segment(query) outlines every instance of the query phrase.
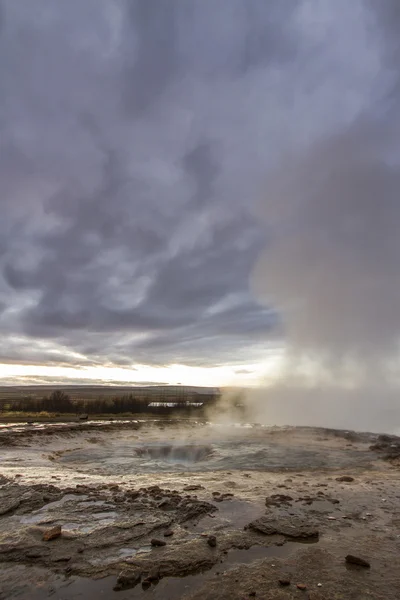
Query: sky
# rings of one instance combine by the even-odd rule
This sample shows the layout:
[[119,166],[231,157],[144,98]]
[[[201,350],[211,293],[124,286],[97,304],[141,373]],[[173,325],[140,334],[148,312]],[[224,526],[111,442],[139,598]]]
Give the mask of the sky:
[[397,344],[400,297],[398,264],[400,259],[399,148],[399,53],[400,6],[397,0],[79,0],[0,0],[0,383],[108,382],[210,385],[249,385],[273,375],[286,350],[301,347],[334,360],[343,354],[376,356]]

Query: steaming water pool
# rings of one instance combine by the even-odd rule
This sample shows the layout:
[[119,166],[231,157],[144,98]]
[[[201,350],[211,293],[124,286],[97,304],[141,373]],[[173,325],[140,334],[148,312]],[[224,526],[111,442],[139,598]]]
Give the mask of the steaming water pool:
[[275,433],[266,428],[249,427],[220,427],[210,424],[205,426],[192,427],[190,434],[173,426],[161,429],[156,427],[144,428],[138,432],[113,432],[111,436],[102,435],[90,440],[80,440],[80,443],[56,454],[53,459],[61,466],[68,469],[76,469],[83,473],[95,473],[105,475],[122,475],[126,474],[189,471],[193,472],[239,470],[286,470],[337,468],[355,465],[367,465],[371,460],[371,452],[349,443],[344,451],[343,440],[335,448],[335,441],[322,436],[317,442],[306,445],[299,429],[289,435],[279,430]]

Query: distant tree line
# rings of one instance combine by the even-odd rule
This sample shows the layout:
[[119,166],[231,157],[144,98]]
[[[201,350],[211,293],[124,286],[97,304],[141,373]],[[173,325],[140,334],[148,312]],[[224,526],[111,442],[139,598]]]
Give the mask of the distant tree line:
[[41,398],[28,397],[16,400],[11,400],[2,406],[3,410],[25,413],[36,413],[45,412],[53,414],[57,413],[68,414],[103,414],[107,415],[136,414],[153,414],[169,415],[177,413],[194,414],[201,414],[205,408],[215,403],[219,396],[215,394],[202,394],[201,400],[193,399],[193,395],[186,397],[182,393],[178,398],[170,397],[159,397],[150,395],[146,398],[138,397],[131,393],[111,398],[101,397],[94,399],[73,399],[65,392],[61,390],[55,390],[49,396]]

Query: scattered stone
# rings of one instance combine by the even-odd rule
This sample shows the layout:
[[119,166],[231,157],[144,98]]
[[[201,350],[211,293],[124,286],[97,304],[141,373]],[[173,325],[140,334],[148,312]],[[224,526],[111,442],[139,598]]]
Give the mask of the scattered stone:
[[150,544],[151,542],[151,546],[156,547],[161,547],[166,545],[166,542],[163,540],[158,539],[156,538],[152,538]]
[[304,591],[308,590],[307,589],[307,586],[304,584],[299,583],[297,584],[296,585],[297,589]]
[[357,565],[366,568],[370,568],[370,563],[367,561],[359,557],[354,556],[349,554],[345,558],[346,563]]
[[337,478],[336,477],[336,481],[341,482],[347,482],[349,483],[354,481],[354,478],[350,476],[342,476]]
[[170,537],[174,535],[174,532],[173,531],[169,529],[164,532],[164,537]]
[[183,491],[194,491],[204,489],[204,486],[198,484],[194,484],[192,485],[188,485],[184,487],[183,486]]
[[279,584],[282,586],[289,586],[291,585],[291,581],[288,579],[283,578],[279,579]]
[[124,571],[119,574],[116,584],[113,591],[119,591],[129,589],[135,587],[141,580],[142,575],[140,571],[134,570],[130,570],[128,571]]
[[216,547],[217,543],[216,537],[213,535],[209,535],[207,539],[207,544],[211,547],[213,548]]
[[43,537],[42,536],[43,541],[50,541],[60,537],[62,533],[62,529],[61,525],[58,525],[44,532]]

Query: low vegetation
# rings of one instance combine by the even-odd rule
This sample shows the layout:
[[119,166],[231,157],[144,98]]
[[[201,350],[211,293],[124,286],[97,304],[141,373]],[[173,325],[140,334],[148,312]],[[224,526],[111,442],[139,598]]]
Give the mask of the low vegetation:
[[198,415],[205,414],[206,410],[217,403],[220,396],[217,392],[204,393],[200,394],[192,392],[179,392],[179,394],[160,392],[160,390],[149,390],[144,393],[142,389],[136,394],[132,392],[113,396],[104,394],[97,397],[85,398],[73,397],[65,391],[60,389],[55,389],[48,395],[41,397],[33,395],[10,398],[1,403],[1,414],[5,417],[11,415],[34,415],[46,418],[64,415],[108,415],[125,416],[147,414],[171,415],[176,413],[188,415],[194,414]]

